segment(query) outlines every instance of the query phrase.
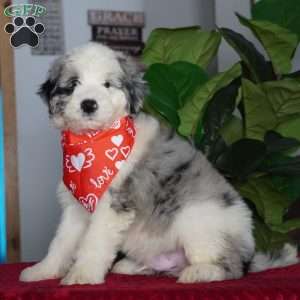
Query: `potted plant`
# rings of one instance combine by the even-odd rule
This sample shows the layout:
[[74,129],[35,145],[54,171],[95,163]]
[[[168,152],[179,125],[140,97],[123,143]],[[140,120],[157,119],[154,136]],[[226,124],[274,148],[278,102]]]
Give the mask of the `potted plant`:
[[[254,233],[256,240],[257,250],[272,251],[282,247],[284,243],[291,240],[289,232],[300,228],[300,219],[291,219],[286,216],[300,197],[300,156],[294,153],[300,145],[300,71],[291,73],[293,56],[299,43],[300,33],[300,5],[296,4],[297,0],[261,0],[253,6],[251,20],[237,14],[240,24],[249,28],[264,48],[266,56],[259,52],[253,44],[240,34],[230,29],[220,28],[216,31],[205,31],[198,27],[171,29],[159,28],[151,33],[143,53],[143,61],[148,66],[145,77],[150,87],[150,93],[146,101],[144,109],[158,117],[172,127],[182,136],[188,139],[207,156],[211,162],[231,183],[240,193],[253,211],[254,219]],[[206,69],[217,53],[222,37],[239,54],[240,61],[224,72],[209,77]]]

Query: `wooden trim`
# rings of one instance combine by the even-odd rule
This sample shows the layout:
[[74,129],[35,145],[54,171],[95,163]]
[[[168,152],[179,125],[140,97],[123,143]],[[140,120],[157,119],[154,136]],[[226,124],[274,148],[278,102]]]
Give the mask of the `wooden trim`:
[[9,40],[9,35],[4,30],[5,24],[11,20],[8,17],[4,16],[3,11],[5,7],[11,1],[1,1],[0,12],[0,80],[0,84],[3,95],[4,132],[5,162],[6,199],[7,223],[7,248],[8,262],[16,262],[20,260],[20,243],[19,220],[18,182],[17,167],[17,137],[16,108],[15,87],[14,64],[13,48],[11,46]]

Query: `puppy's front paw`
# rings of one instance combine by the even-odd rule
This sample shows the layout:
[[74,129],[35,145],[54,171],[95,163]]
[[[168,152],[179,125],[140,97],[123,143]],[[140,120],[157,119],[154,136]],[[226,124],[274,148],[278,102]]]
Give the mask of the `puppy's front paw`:
[[25,282],[30,282],[43,280],[59,278],[59,277],[63,276],[62,272],[59,272],[55,266],[51,266],[42,262],[41,262],[34,265],[23,270],[20,275],[19,280]]
[[100,272],[100,268],[98,266],[98,270],[94,265],[92,267],[88,267],[88,265],[79,265],[75,263],[75,264],[67,274],[61,281],[62,286],[63,285],[84,284],[99,284],[104,283],[104,272]]

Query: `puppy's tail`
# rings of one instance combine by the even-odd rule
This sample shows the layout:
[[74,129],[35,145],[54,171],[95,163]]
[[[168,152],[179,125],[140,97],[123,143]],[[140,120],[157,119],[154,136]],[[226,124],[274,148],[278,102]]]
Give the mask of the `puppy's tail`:
[[250,272],[258,272],[269,269],[274,268],[287,266],[298,263],[299,261],[298,255],[297,246],[296,246],[286,243],[282,249],[281,249],[277,252],[273,254],[258,252],[254,255],[253,259],[250,266]]

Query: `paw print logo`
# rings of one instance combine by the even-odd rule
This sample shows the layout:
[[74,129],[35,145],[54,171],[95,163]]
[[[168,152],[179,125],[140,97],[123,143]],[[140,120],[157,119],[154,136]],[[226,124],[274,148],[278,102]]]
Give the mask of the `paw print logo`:
[[28,46],[32,47],[36,47],[39,42],[39,37],[38,35],[43,33],[45,29],[44,25],[41,23],[37,23],[34,17],[30,16],[26,18],[20,17],[15,17],[12,23],[7,23],[4,28],[7,33],[11,35],[10,42],[13,47],[18,47],[24,44],[30,45]]

